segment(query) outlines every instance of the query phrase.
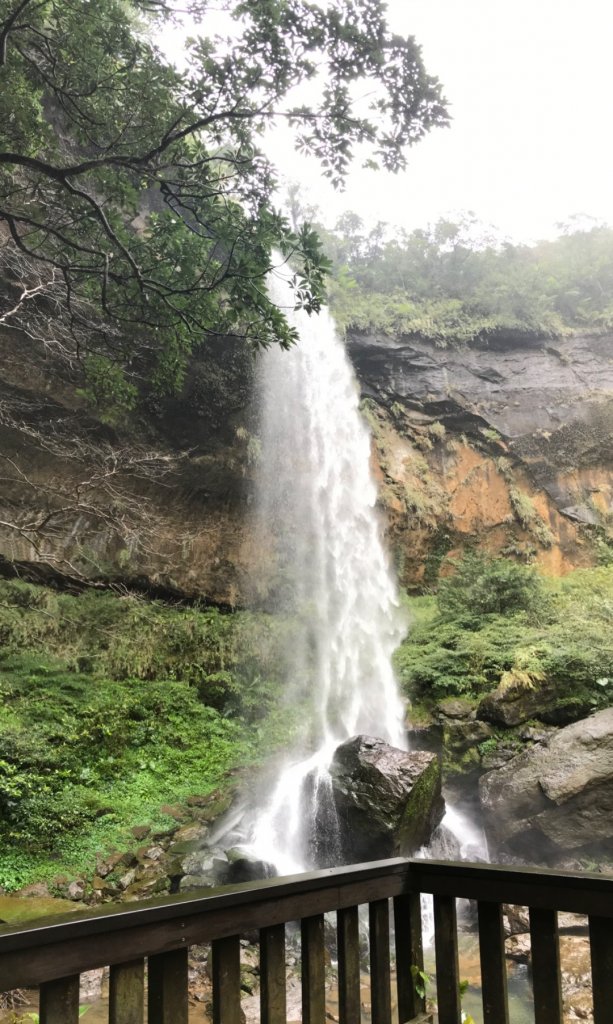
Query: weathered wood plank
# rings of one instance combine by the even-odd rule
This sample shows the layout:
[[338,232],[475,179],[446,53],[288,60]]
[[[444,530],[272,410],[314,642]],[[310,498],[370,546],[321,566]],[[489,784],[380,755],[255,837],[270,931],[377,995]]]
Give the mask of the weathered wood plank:
[[213,1022],[213,1024],[241,1024],[240,1000],[241,996],[240,981],[240,940],[239,935],[217,940],[212,943]]
[[419,893],[409,893],[394,898],[394,916],[396,963],[399,1020],[401,1023],[411,1021],[425,1012],[425,998],[419,994],[416,988],[415,972],[423,972],[424,968],[421,911],[421,899]]
[[286,1024],[286,975],[285,952],[285,925],[277,925],[260,931],[260,988],[261,1024]]
[[73,975],[43,984],[40,988],[39,1019],[41,1024],[76,1024],[79,1018],[79,975]]
[[372,1019],[379,1024],[391,1024],[390,950],[389,905],[388,900],[380,900],[370,903],[369,911],[370,976]]
[[360,963],[358,907],[351,907],[337,911],[338,976],[339,998],[339,1016],[340,1024],[355,1024],[360,1021]]
[[435,947],[438,1014],[439,1024],[461,1024],[461,1003],[459,985],[460,981],[459,974],[456,903],[455,898],[448,896],[434,896]]
[[188,1024],[188,976],[187,947],[166,953],[150,956],[148,960],[148,1024]]
[[[146,911],[117,915],[117,928],[63,941],[58,933],[56,940],[30,946],[26,957],[22,952],[23,948],[0,951],[0,991],[18,986],[36,985],[40,982],[101,966],[129,961],[187,945],[202,944],[240,932],[298,920],[303,917],[369,902],[373,899],[398,895],[407,886],[402,874],[393,872],[389,875],[341,884],[342,874],[336,888],[327,886],[321,890],[289,891],[282,897],[267,898],[261,902],[237,902],[241,887],[234,886],[229,907],[224,899],[219,902],[217,896],[199,900],[200,912],[183,917],[178,909],[176,917],[149,923]],[[106,924],[114,924],[112,917]]]
[[302,1018],[303,1024],[325,1024],[325,963],[324,940],[324,919],[322,914],[301,919]]
[[592,983],[594,1007],[594,1024],[610,1024],[613,1010],[613,922],[609,919],[592,916],[589,920]]
[[112,966],[110,971],[109,988],[109,1024],[143,1024],[144,1006],[144,961],[140,959],[128,963]]
[[535,1024],[562,1024],[563,1017],[557,913],[553,910],[530,908],[531,959],[534,1003]]
[[502,907],[499,903],[478,902],[478,918],[484,1024],[509,1024],[507,981],[502,913]]

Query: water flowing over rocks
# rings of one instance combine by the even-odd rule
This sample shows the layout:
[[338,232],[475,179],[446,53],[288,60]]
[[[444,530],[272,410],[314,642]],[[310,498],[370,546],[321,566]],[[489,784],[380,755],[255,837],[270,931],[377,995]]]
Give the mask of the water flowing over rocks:
[[539,852],[554,864],[570,850],[577,853],[596,844],[613,847],[613,708],[609,708],[557,731],[545,742],[523,752],[480,779],[480,798],[489,838],[501,852],[528,856],[531,861]]
[[442,797],[440,767],[436,755],[423,751],[407,753],[371,736],[359,735],[346,741],[336,749],[330,768],[333,793],[338,815],[343,859],[346,864],[399,855],[411,855],[429,840],[444,814],[444,801]]

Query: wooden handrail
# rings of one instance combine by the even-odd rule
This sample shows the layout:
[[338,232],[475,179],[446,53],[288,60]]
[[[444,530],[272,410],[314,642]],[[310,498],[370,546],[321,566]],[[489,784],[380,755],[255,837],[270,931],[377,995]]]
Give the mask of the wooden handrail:
[[284,1019],[284,923],[301,920],[303,951],[303,1015],[308,1024],[319,1024],[322,1018],[324,973],[323,914],[338,912],[339,1000],[342,1024],[351,1024],[359,998],[357,906],[369,904],[373,1024],[388,1024],[390,1017],[389,899],[393,898],[400,1021],[427,1020],[423,998],[415,990],[410,967],[423,968],[419,903],[422,892],[434,895],[440,1024],[460,1024],[455,898],[472,899],[478,902],[485,1024],[503,1024],[508,1017],[501,904],[508,903],[530,908],[537,1024],[553,1024],[561,1015],[555,911],[570,911],[590,917],[595,1024],[603,1024],[613,1002],[613,878],[526,868],[509,868],[490,865],[396,859],[143,901],[137,904],[106,906],[22,926],[0,928],[0,990],[41,985],[41,1024],[76,1022],[79,974],[96,967],[111,966],[110,1024],[128,1024],[142,1020],[144,961],[148,961],[150,1024],[180,1024],[187,1019],[187,949],[192,945],[212,942],[214,1020],[228,1024],[240,1018],[239,935],[259,929],[261,944],[262,1022],[273,1024]]

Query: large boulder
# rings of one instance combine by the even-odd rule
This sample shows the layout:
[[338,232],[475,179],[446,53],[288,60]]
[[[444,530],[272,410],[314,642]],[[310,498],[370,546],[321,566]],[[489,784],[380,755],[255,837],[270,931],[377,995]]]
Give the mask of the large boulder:
[[330,768],[333,795],[339,822],[342,856],[344,863],[355,863],[398,855],[409,856],[427,842],[444,815],[444,801],[441,794],[441,775],[439,761],[435,754],[423,751],[408,753],[392,746],[375,737],[360,735],[347,740],[336,749]]
[[566,725],[586,715],[591,708],[585,699],[579,699],[575,696],[570,698],[561,693],[555,683],[534,681],[528,684],[520,680],[512,680],[501,684],[482,699],[477,709],[477,716],[479,720],[506,727],[512,727],[536,718],[543,722],[556,725]]
[[575,851],[603,843],[613,849],[613,708],[609,708],[555,732],[547,744],[537,745],[513,758],[501,767],[483,776],[480,781],[480,797],[489,839],[503,852],[517,853],[535,859],[551,853],[552,859],[570,849]]

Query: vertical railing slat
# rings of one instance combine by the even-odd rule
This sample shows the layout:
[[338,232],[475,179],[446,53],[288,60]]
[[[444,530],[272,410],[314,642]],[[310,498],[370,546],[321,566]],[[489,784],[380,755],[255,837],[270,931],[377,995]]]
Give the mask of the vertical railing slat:
[[438,1013],[439,1024],[461,1024],[461,1009],[457,930],[456,902],[454,897],[446,896],[433,896],[434,914],[436,969]]
[[360,1021],[360,963],[358,907],[350,907],[337,912],[338,974],[339,1002],[339,1018],[340,1024],[355,1024]]
[[213,1024],[241,1024],[241,1014],[240,1003],[241,999],[240,976],[240,939],[238,935],[225,938],[214,940],[211,947],[212,951],[213,1018]]
[[557,913],[555,910],[530,908],[531,959],[534,1001],[535,1024],[562,1024],[563,1017]]
[[371,1006],[372,1020],[379,1024],[391,1024],[390,952],[389,907],[389,900],[375,900],[369,904],[369,936],[370,958]]
[[260,931],[260,986],[261,1024],[286,1024],[286,975],[285,952],[285,925],[281,924],[265,928]]
[[75,975],[41,984],[40,989],[39,1019],[41,1024],[76,1024],[79,1018],[79,975]]
[[394,917],[398,1006],[399,1020],[402,1024],[425,1012],[425,998],[419,994],[415,985],[420,983],[414,972],[423,972],[424,968],[421,914],[421,898],[419,893],[407,893],[394,898]]
[[322,914],[309,917],[301,920],[302,996],[302,1018],[303,1024],[323,1024],[325,1017],[325,962],[324,939],[324,919]]
[[109,982],[109,1024],[143,1024],[144,1004],[144,961],[140,959],[125,963],[111,966]]
[[501,904],[481,901],[478,904],[478,920],[484,1024],[509,1024],[506,963],[505,958],[504,935]]
[[594,1024],[609,1024],[612,1018],[613,1002],[613,920],[599,917],[591,916],[589,920],[589,928],[594,1020]]
[[183,948],[148,957],[148,1024],[188,1024],[188,972],[187,949]]

